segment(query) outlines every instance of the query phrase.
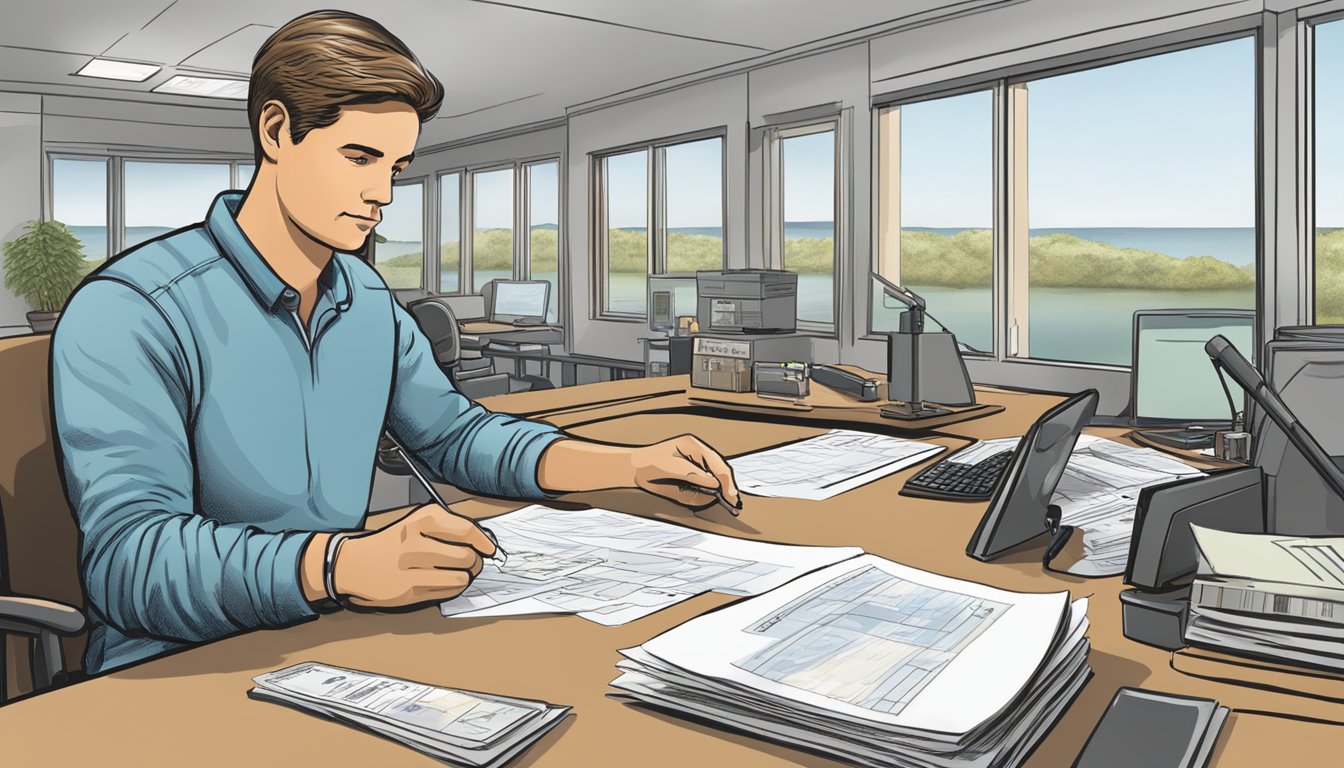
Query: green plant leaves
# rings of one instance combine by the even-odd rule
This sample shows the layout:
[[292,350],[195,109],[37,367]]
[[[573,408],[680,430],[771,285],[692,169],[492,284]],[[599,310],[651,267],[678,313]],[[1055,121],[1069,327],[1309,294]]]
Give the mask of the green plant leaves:
[[4,244],[5,286],[40,311],[55,311],[60,309],[83,277],[85,263],[81,243],[63,223],[54,220],[44,222],[33,220],[27,223],[20,237]]

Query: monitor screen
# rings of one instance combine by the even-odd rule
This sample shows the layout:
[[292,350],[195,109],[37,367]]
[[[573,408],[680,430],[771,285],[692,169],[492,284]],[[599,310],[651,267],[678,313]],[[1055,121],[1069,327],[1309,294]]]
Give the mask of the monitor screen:
[[543,281],[496,281],[494,285],[492,316],[527,317],[545,317],[547,309],[549,284]]
[[[1254,311],[1233,309],[1139,311],[1135,313],[1132,399],[1134,422],[1231,423],[1232,413],[1219,376],[1204,349],[1205,343],[1216,335],[1223,335],[1254,363]],[[1223,375],[1237,410],[1243,410],[1244,402],[1240,387]]]

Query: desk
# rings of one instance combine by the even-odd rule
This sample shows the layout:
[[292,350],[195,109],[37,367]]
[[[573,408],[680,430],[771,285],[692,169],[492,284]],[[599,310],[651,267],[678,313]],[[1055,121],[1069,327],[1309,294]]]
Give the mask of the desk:
[[[11,764],[74,765],[114,764],[435,766],[440,764],[401,746],[307,714],[246,698],[251,676],[300,661],[315,660],[439,684],[572,704],[575,714],[512,764],[548,768],[587,766],[842,766],[827,758],[607,699],[619,652],[735,598],[708,593],[625,626],[607,628],[570,616],[491,619],[442,619],[434,608],[399,614],[334,613],[288,629],[245,633],[0,708],[4,756]],[[986,564],[964,556],[965,545],[986,505],[896,497],[896,491],[917,466],[825,502],[749,497],[740,519],[709,510],[694,515],[658,498],[628,490],[570,496],[566,499],[678,522],[716,533],[794,543],[862,546],[871,552],[918,568],[1025,592],[1069,590],[1074,597],[1090,595],[1093,678],[1026,764],[1044,768],[1070,765],[1117,688],[1126,685],[1213,698],[1242,709],[1268,709],[1261,692],[1185,676],[1170,668],[1170,653],[1127,640],[1121,633],[1120,578],[1089,580],[1041,571],[1039,547]],[[739,421],[674,407],[688,402],[685,376],[611,382],[487,399],[492,409],[536,415],[588,438],[640,443],[692,432],[731,456],[820,432],[825,428],[796,422]],[[1237,712],[1228,719],[1211,763],[1218,768],[1329,764],[1344,751],[1344,728]],[[1059,397],[982,388],[981,401],[1005,406],[1004,412],[945,428],[929,439],[951,446],[977,439],[1020,434]],[[476,518],[496,515],[521,505],[499,500],[469,500],[453,507]]]

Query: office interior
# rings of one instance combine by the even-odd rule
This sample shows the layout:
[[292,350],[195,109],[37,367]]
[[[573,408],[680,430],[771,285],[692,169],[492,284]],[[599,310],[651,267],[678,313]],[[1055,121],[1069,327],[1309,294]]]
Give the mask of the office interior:
[[[1023,433],[1062,397],[1095,389],[1096,434],[1125,441],[1136,409],[1139,312],[1220,313],[1217,325],[1259,369],[1284,330],[1344,323],[1344,248],[1332,235],[1344,226],[1339,100],[1344,84],[1344,0],[968,0],[631,4],[585,0],[456,1],[355,8],[398,34],[445,86],[443,109],[427,123],[367,254],[404,307],[447,306],[456,325],[455,376],[490,408],[545,420],[594,439],[642,443],[692,431],[731,457],[841,427],[919,437],[868,403],[813,383],[826,406],[803,416],[747,393],[702,392],[669,358],[667,338],[710,331],[704,296],[692,304],[696,272],[785,269],[799,275],[790,359],[857,372],[886,386],[899,372],[890,345],[909,302],[882,290],[882,282],[911,289],[927,302],[927,330],[950,330],[977,403],[999,409],[972,420],[928,428],[948,450]],[[279,24],[318,7],[301,2],[19,2],[0,32],[0,241],[16,240],[29,222],[68,219],[91,265],[158,234],[201,221],[216,192],[246,188],[255,162],[246,111],[246,81],[255,50]],[[1069,765],[1123,685],[1216,699],[1233,708],[1208,765],[1329,764],[1344,739],[1344,682],[1330,682],[1305,705],[1286,692],[1247,695],[1232,672],[1224,679],[1176,672],[1170,653],[1124,636],[1118,575],[1094,581],[1043,569],[1038,546],[994,564],[967,557],[967,542],[985,506],[896,495],[915,468],[821,503],[751,497],[741,523],[705,520],[656,505],[652,516],[722,533],[799,544],[856,546],[914,566],[1019,591],[1090,594],[1096,676],[1023,765]],[[526,752],[518,765],[641,764],[845,765],[833,758],[604,699],[618,650],[729,602],[716,594],[616,629],[565,618],[484,621],[448,633],[465,648],[524,654],[540,628],[553,635],[542,656],[592,680],[497,692],[573,699],[578,717]],[[445,622],[433,607],[413,614],[347,617],[225,641],[122,672],[30,694],[20,638],[10,637],[9,684],[15,700],[0,707],[0,733],[113,702],[124,696],[192,696],[196,713],[228,697],[227,718],[255,727],[274,707],[245,699],[250,676],[325,652],[351,665],[398,653],[388,637],[418,643],[384,672],[411,676],[432,657],[433,628]],[[1184,370],[1211,371],[1204,349],[1189,344],[1187,356],[1152,363],[1147,392],[1164,419],[1253,432],[1258,424],[1229,418],[1249,403],[1237,389],[1180,397]],[[284,725],[317,741],[339,730],[323,759],[427,763],[413,750],[286,711]],[[376,468],[370,520],[431,497],[394,462]],[[0,285],[0,343],[34,335],[28,300]],[[1323,490],[1320,516],[1304,515],[1295,535],[1344,532],[1344,509]],[[77,75],[98,58],[158,67],[142,81]],[[423,667],[420,679],[490,692],[491,678],[488,654],[462,679]],[[521,507],[444,486],[443,497],[479,518]],[[680,277],[670,323],[651,323],[656,288]],[[303,759],[279,729],[257,737],[274,761]],[[1302,421],[1331,454],[1335,416],[1325,409]],[[136,748],[168,763],[186,735]],[[577,501],[643,513],[618,491]],[[619,738],[583,728],[585,709],[607,727],[630,728]]]

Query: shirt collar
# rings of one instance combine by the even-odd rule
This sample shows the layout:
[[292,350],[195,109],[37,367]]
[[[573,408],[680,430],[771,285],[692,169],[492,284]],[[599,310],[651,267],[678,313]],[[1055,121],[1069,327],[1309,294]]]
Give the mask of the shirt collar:
[[[296,310],[298,304],[298,294],[277,275],[248,239],[237,223],[236,216],[244,195],[240,192],[223,192],[217,196],[211,206],[204,227],[247,284],[260,304],[270,312],[278,306]],[[341,265],[338,254],[334,254],[319,278],[319,288],[332,291],[333,300],[338,310],[343,311],[349,307],[352,293],[348,274]]]

